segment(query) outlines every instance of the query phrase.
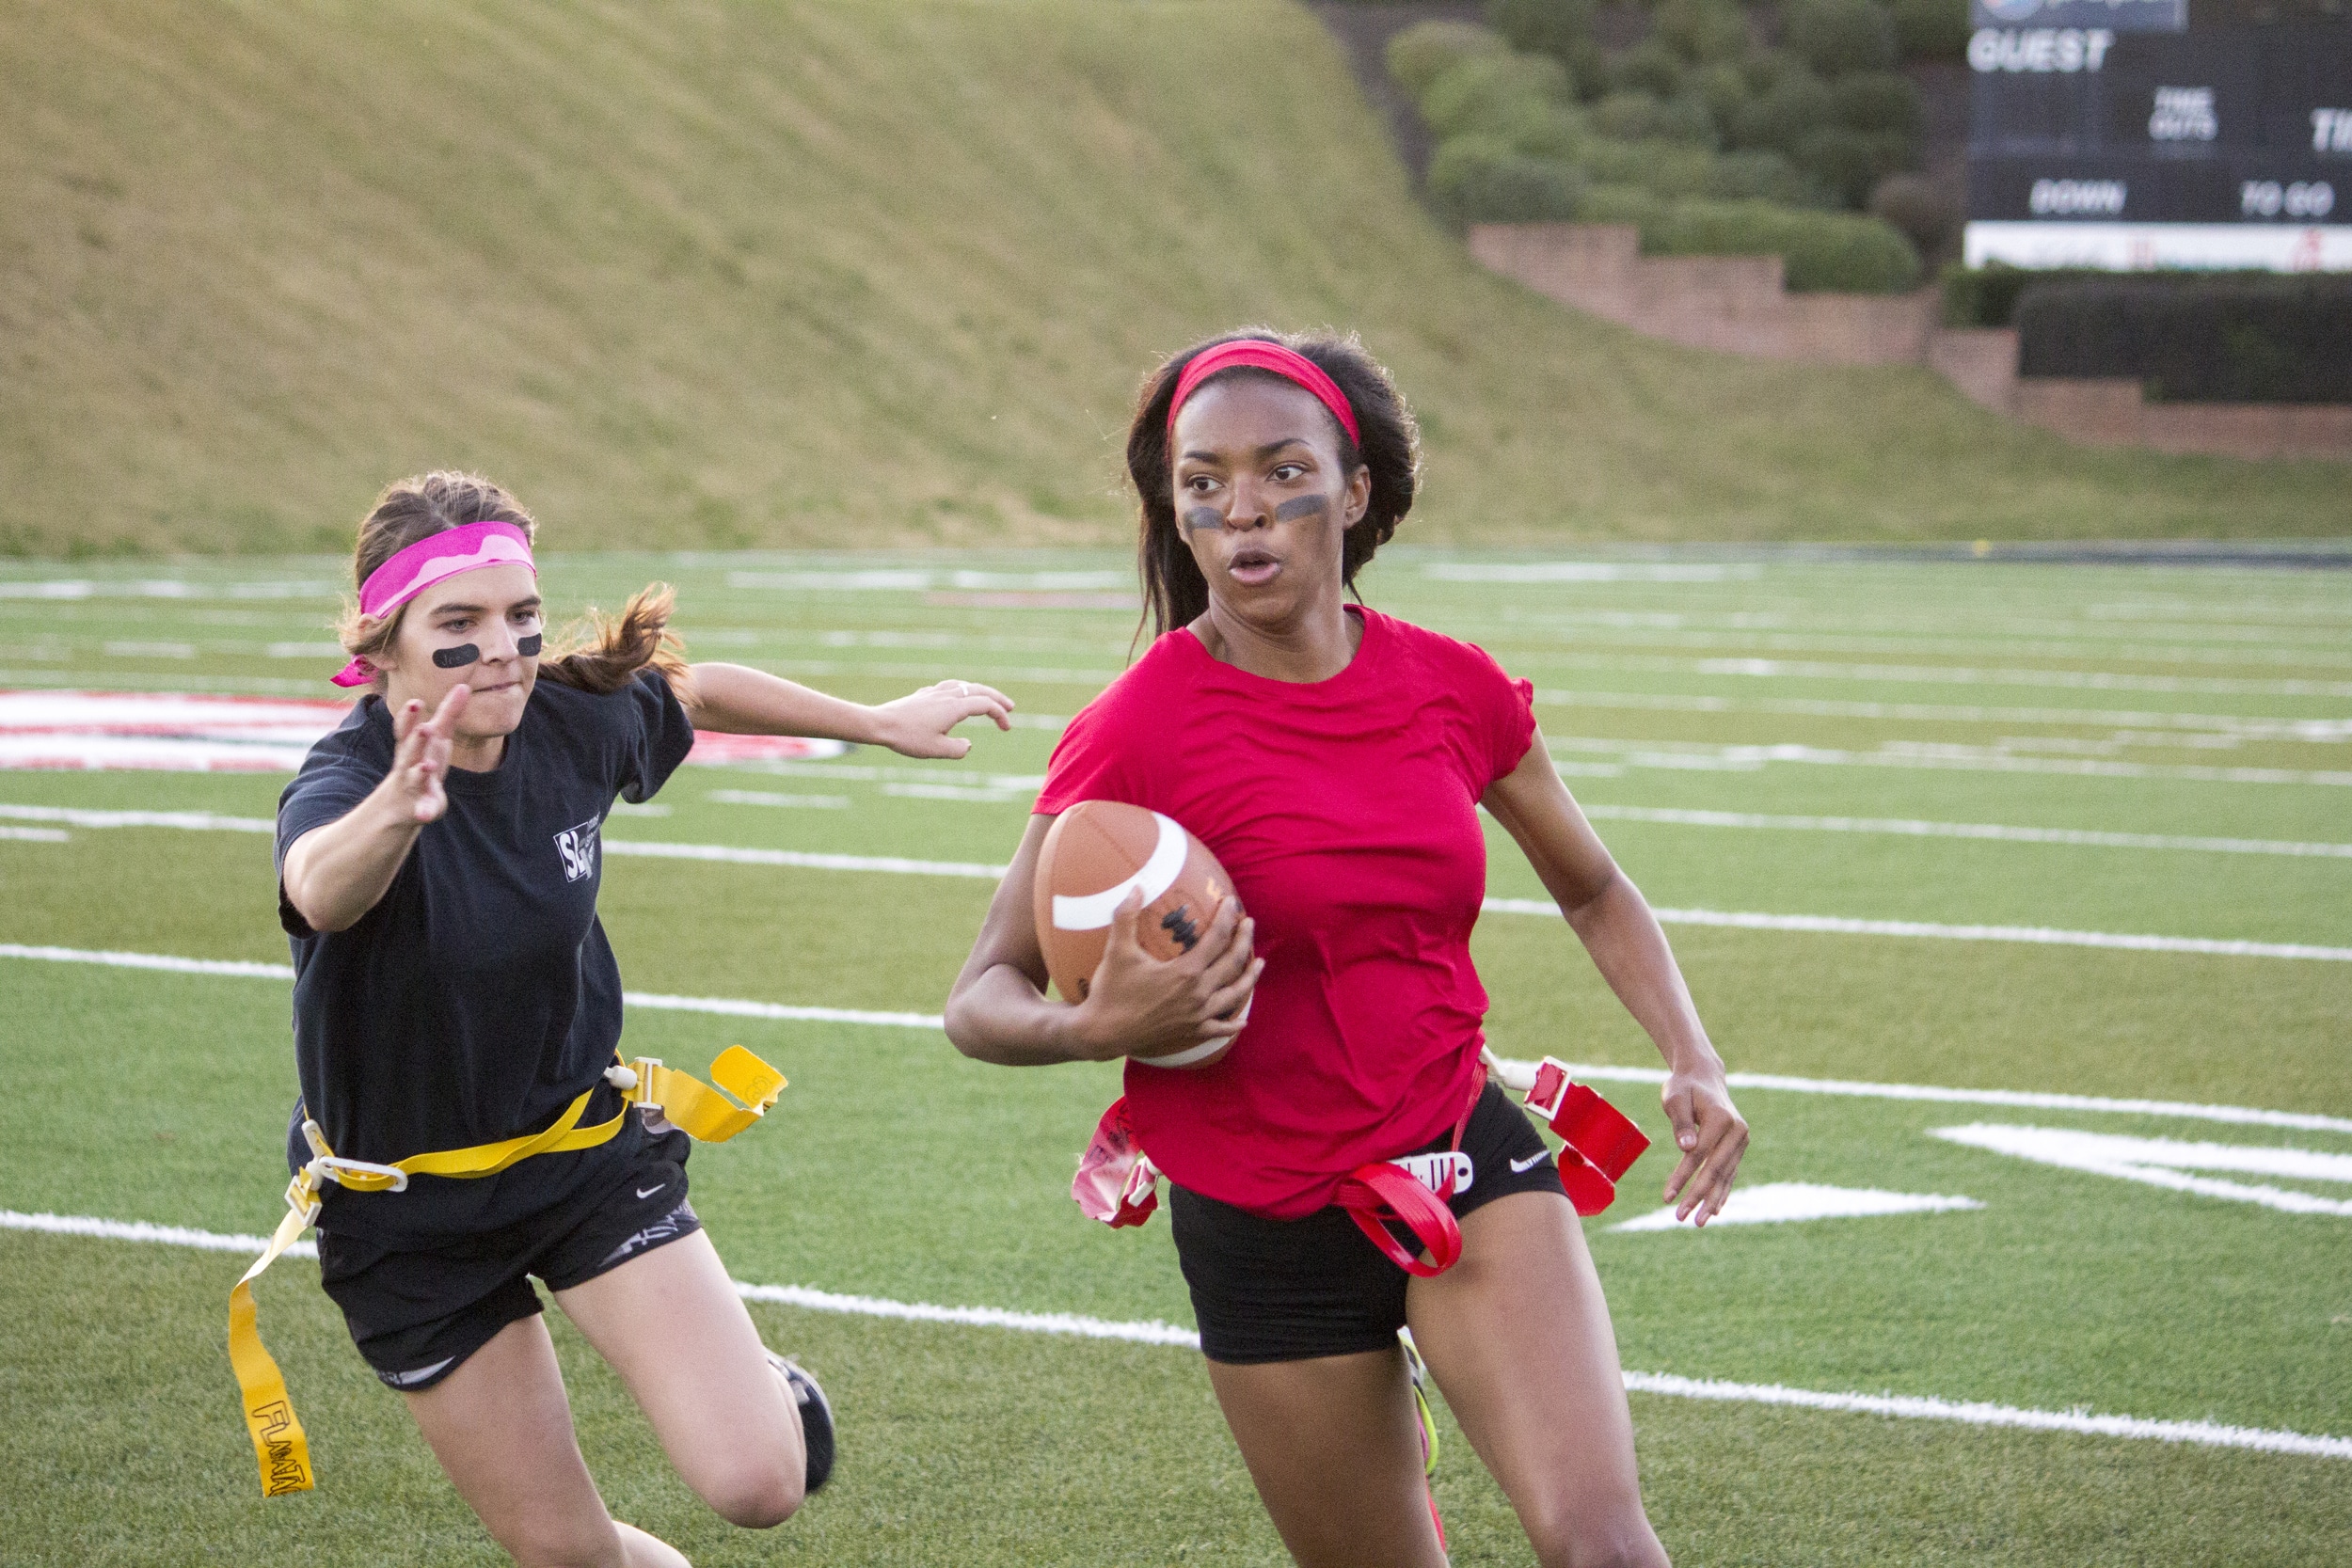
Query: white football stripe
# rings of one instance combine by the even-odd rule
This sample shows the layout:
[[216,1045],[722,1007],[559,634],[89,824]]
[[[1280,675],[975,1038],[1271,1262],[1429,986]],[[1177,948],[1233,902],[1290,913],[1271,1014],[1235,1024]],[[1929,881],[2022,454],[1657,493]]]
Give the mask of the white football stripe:
[[2352,1200],[2328,1199],[2290,1189],[2187,1176],[2182,1170],[2227,1170],[2311,1180],[2352,1182],[2352,1156],[2299,1149],[2181,1142],[2025,1126],[1973,1124],[1931,1131],[1939,1138],[2034,1162],[2219,1199],[2251,1203],[2284,1212],[2352,1217]]
[[[1819,1079],[1736,1070],[1726,1076],[1729,1087],[1914,1101],[1988,1105],[2181,1118],[2352,1134],[2352,1118],[2260,1108],[2044,1092]],[[0,942],[0,958],[141,969],[203,975],[292,980],[291,965]],[[708,1012],[720,1016],[794,1018],[930,1028],[942,1026],[939,1015],[809,1007],[738,999],[677,997],[626,991],[627,1003],[659,1008]],[[1598,1064],[1569,1064],[1570,1074],[1580,1081],[1662,1084],[1667,1076],[1663,1069]],[[1498,1057],[1498,1078],[1510,1087],[1524,1091],[1534,1081],[1534,1063]]]
[[[2032,1409],[1930,1397],[1832,1392],[1629,1370],[1621,1374],[1629,1392],[1730,1402],[1749,1402],[1887,1417],[1942,1420],[1979,1426],[2058,1432],[2352,1460],[2352,1438],[2221,1424]],[[1079,1314],[1029,1312],[982,1307],[943,1307],[784,1285],[735,1284],[739,1294],[748,1300],[890,1320],[933,1323],[1198,1349],[1198,1334],[1156,1321],[1122,1322]],[[132,1222],[0,1210],[0,1228],[184,1246],[202,1250],[259,1254],[266,1239]],[[303,1243],[288,1249],[288,1256],[315,1257],[315,1243]]]
[[[1721,1226],[1786,1223],[1841,1217],[1860,1217],[1983,1209],[1983,1203],[1964,1196],[1905,1194],[1875,1189],[1851,1189],[1801,1182],[1776,1182],[1735,1189],[1722,1212],[1708,1220],[1707,1229]],[[1677,1221],[1674,1207],[1666,1207],[1611,1227],[1611,1230],[1625,1232],[1699,1229],[1685,1221]]]
[[50,843],[63,843],[71,841],[71,834],[63,829],[0,826],[0,840]]
[[1108,927],[1118,908],[1131,891],[1140,890],[1147,904],[1168,890],[1181,872],[1187,853],[1186,831],[1164,814],[1153,812],[1158,835],[1152,852],[1140,869],[1108,889],[1088,895],[1054,895],[1052,902],[1054,927],[1065,930],[1091,930]]

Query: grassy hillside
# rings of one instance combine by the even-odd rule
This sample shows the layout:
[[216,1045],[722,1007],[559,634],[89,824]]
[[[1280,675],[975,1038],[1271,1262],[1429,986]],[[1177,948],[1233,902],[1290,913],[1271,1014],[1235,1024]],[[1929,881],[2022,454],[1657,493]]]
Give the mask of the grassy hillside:
[[1481,273],[1423,214],[1333,44],[1304,8],[1272,0],[828,0],[547,8],[432,0],[336,4],[0,0],[0,547],[14,551],[338,546],[378,483],[426,465],[473,465],[507,480],[576,546],[1051,542],[1122,535],[1118,445],[1135,380],[1164,351],[1236,322],[1353,325],[1395,369],[1424,417],[1432,479],[1421,537],[1463,540],[2305,535],[2352,530],[2343,468],[2079,452],[1971,408],[1924,371],[1806,371],[1676,351],[1575,315]]

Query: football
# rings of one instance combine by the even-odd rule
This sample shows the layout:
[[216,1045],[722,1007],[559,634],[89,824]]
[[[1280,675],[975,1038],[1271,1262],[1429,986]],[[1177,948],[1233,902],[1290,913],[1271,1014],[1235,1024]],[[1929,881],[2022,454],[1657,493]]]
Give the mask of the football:
[[[1232,880],[1207,847],[1173,818],[1122,802],[1089,800],[1060,813],[1044,839],[1034,879],[1034,913],[1039,942],[1055,987],[1068,1002],[1083,1001],[1107,942],[1114,913],[1132,890],[1140,890],[1145,901],[1137,927],[1144,950],[1166,961],[1194,948],[1222,898],[1232,895]],[[1231,1037],[1157,1056],[1134,1058],[1162,1068],[1203,1068],[1222,1057],[1232,1042]]]

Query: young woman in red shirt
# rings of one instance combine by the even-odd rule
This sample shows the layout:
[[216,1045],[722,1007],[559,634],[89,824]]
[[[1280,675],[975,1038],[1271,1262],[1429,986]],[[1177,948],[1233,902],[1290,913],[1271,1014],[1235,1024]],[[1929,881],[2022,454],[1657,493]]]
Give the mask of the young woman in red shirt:
[[[1128,1124],[1171,1184],[1174,1231],[1216,1395],[1265,1505],[1293,1557],[1309,1568],[1441,1565],[1445,1551],[1423,1487],[1422,1431],[1397,1329],[1411,1335],[1470,1442],[1510,1498],[1543,1564],[1664,1563],[1639,1493],[1630,1418],[1608,1312],[1581,1231],[1543,1141],[1480,1068],[1486,998],[1468,955],[1486,884],[1482,804],[1515,838],[1604,975],[1667,1059],[1663,1101],[1680,1157],[1664,1188],[1681,1214],[1702,1224],[1724,1203],[1749,1134],[1658,922],[1561,784],[1532,718],[1532,692],[1480,649],[1346,602],[1355,577],[1410,509],[1418,479],[1416,427],[1384,372],[1352,341],[1249,334],[1201,343],[1147,379],[1128,440],[1127,464],[1141,499],[1141,566],[1158,635],[1144,656],[1069,725],[1023,841],[946,1009],[949,1037],[968,1055],[1013,1066],[1125,1056]],[[1057,813],[1090,798],[1128,801],[1174,817],[1216,854],[1235,887],[1190,954],[1161,963],[1139,946],[1131,895],[1083,1003],[1051,1001],[1030,911],[1039,847]],[[1453,1148],[1470,1157],[1471,1178],[1449,1198],[1462,1242],[1458,1262],[1431,1277],[1407,1277],[1333,1200],[1365,1163]],[[1168,1070],[1148,1060],[1233,1036],[1232,1048],[1205,1069]]]

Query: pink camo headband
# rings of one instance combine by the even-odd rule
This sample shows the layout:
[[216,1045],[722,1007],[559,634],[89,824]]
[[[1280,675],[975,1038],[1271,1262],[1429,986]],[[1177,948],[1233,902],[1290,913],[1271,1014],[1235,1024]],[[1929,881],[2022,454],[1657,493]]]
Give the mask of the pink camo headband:
[[[506,563],[519,563],[536,573],[528,535],[517,526],[501,521],[483,521],[439,531],[401,549],[370,574],[360,589],[360,612],[371,618],[380,618],[438,582],[466,572]],[[379,672],[365,657],[356,657],[332,678],[333,684],[347,688],[369,684]]]

